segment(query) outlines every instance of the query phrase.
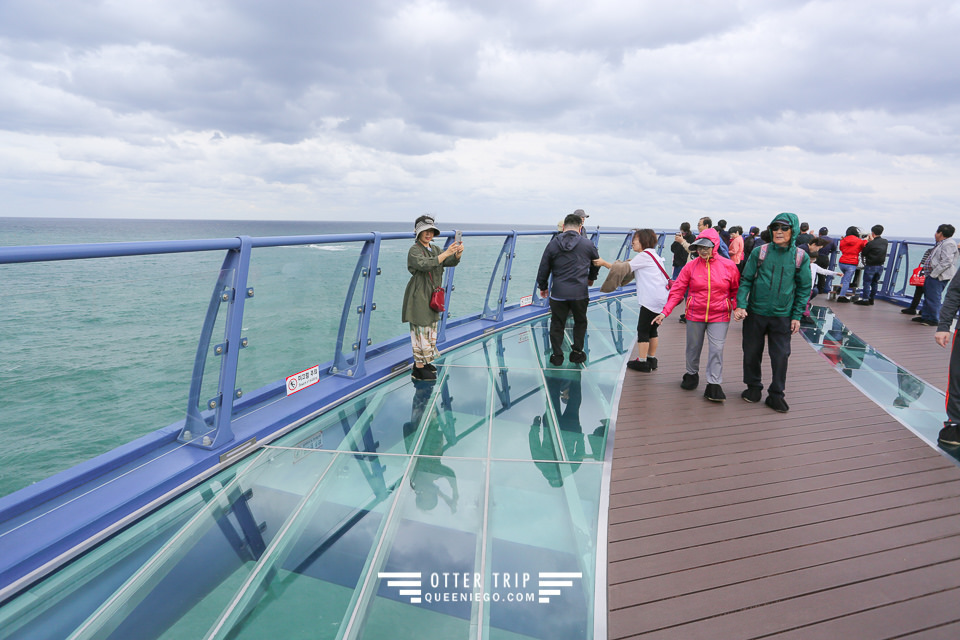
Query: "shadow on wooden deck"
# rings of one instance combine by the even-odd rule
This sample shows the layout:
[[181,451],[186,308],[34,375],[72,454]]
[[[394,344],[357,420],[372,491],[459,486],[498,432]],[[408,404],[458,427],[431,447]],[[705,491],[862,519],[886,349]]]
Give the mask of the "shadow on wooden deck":
[[[729,639],[734,638],[960,638],[960,467],[919,439],[853,386],[799,336],[793,338],[786,394],[792,411],[784,415],[742,400],[741,324],[732,323],[725,348],[724,405],[703,399],[704,378],[695,392],[678,387],[684,370],[684,330],[675,313],[662,327],[658,372],[626,372],[618,416],[611,486],[608,540],[609,638]],[[831,304],[843,322],[861,337],[902,366],[941,389],[945,386],[948,353],[933,342],[933,329],[910,322],[893,304],[879,303],[872,307]]]

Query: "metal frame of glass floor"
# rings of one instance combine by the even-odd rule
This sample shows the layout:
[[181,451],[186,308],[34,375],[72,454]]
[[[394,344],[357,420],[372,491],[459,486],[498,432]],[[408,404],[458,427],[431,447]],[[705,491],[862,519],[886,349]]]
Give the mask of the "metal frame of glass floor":
[[414,381],[405,373],[357,395],[167,504],[6,604],[0,612],[0,637],[7,638],[522,638],[577,639],[606,636],[606,529],[612,437],[626,353],[632,349],[637,312],[632,299],[613,299],[590,305],[586,365],[549,366],[548,318],[541,318],[483,338],[446,353],[440,360],[437,382]]

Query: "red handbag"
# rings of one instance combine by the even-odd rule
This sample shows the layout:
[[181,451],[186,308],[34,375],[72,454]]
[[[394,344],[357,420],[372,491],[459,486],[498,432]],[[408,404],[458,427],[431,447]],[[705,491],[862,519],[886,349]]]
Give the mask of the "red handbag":
[[[445,290],[441,287],[436,287],[433,291],[430,298],[429,305],[432,310],[439,312],[445,311]],[[432,273],[431,275],[431,282],[432,280]]]
[[922,264],[914,269],[912,274],[909,279],[909,284],[913,286],[920,287],[924,287],[925,277],[922,273]]

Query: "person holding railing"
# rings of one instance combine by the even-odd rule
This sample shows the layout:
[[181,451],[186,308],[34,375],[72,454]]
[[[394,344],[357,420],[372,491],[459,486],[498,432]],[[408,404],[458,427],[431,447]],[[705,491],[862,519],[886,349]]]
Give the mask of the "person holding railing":
[[868,240],[860,238],[860,230],[855,226],[849,226],[839,244],[841,255],[839,259],[839,266],[842,276],[837,302],[846,303],[851,301],[848,295],[853,277],[857,269],[861,251]]
[[424,215],[417,218],[415,225],[416,240],[408,251],[407,268],[411,275],[404,293],[402,309],[402,322],[409,323],[414,362],[411,376],[416,380],[436,380],[436,368],[431,362],[440,355],[436,347],[438,323],[444,302],[433,303],[435,290],[442,287],[444,267],[455,267],[460,261],[464,248],[462,242],[456,242],[442,250],[431,242],[440,233],[432,217]]
[[[658,332],[659,324],[654,324],[654,320],[662,311],[667,301],[668,291],[671,281],[667,273],[662,259],[656,252],[659,236],[651,229],[639,229],[634,232],[631,246],[637,254],[627,263],[619,262],[611,263],[601,258],[594,260],[594,264],[618,272],[627,264],[636,282],[636,291],[640,309],[637,328],[637,358],[628,362],[627,367],[633,371],[650,372],[659,368],[656,354],[658,346]],[[717,244],[722,243],[717,235]]]
[[862,296],[854,303],[860,305],[873,305],[886,259],[888,248],[888,241],[881,236],[885,228],[879,224],[873,226],[861,253],[864,262],[863,285]]

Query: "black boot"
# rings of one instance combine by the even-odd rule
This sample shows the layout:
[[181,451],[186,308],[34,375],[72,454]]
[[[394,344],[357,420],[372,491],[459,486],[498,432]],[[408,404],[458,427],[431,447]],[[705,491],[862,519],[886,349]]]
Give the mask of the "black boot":
[[726,397],[720,385],[712,383],[708,383],[705,389],[704,396],[707,399],[714,402],[723,402],[726,398]]
[[682,389],[687,390],[692,390],[696,388],[699,384],[699,377],[698,373],[691,374],[685,373],[683,376],[682,381],[680,385]]
[[655,370],[658,368],[658,361],[656,357],[649,357],[649,355],[646,359],[647,363],[650,367],[650,371]]

